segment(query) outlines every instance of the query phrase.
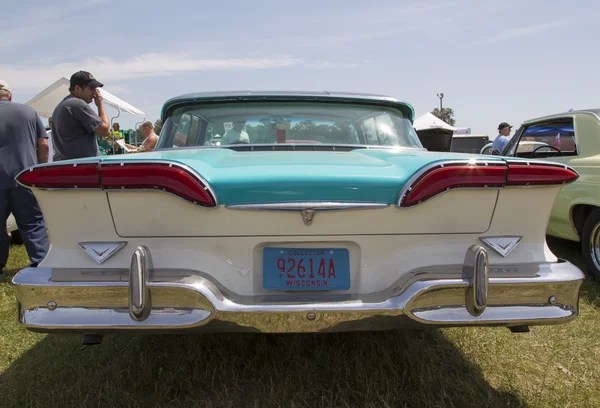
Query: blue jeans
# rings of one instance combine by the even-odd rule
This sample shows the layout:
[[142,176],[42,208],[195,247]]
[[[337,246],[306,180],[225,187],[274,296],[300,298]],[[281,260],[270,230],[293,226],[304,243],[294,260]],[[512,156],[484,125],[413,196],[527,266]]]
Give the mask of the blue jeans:
[[23,187],[19,186],[18,187],[6,189],[0,189],[0,221],[4,223],[0,230],[0,269],[4,267],[8,259],[10,240],[6,232],[6,224],[9,214],[12,212],[24,243],[27,252],[32,263],[37,263],[43,260],[49,249],[49,242],[44,219],[38,203],[32,191]]

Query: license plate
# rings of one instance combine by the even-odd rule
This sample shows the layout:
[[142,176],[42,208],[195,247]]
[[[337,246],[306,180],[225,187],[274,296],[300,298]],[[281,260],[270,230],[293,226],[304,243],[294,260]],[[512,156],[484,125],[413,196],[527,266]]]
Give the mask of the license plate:
[[349,250],[342,248],[287,248],[265,247],[263,253],[263,285],[264,289],[279,290],[307,291],[322,290],[346,290],[350,288]]

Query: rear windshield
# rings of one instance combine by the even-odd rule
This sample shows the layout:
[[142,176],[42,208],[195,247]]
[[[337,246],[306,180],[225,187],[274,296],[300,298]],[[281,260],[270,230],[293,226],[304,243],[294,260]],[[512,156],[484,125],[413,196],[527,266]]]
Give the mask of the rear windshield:
[[413,148],[423,148],[409,118],[399,110],[385,107],[353,104],[340,104],[317,102],[245,102],[243,103],[221,103],[190,105],[176,109],[165,122],[160,138],[159,148],[177,148],[195,146],[265,145],[278,144],[302,144],[395,146]]
[[451,147],[450,152],[470,153],[479,153],[482,147],[486,145],[489,141],[489,138],[485,137],[478,136],[474,137],[452,137]]

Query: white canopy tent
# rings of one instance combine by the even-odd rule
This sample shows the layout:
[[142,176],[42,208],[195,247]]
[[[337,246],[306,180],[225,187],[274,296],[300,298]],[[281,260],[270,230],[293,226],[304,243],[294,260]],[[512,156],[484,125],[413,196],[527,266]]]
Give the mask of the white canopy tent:
[[431,113],[428,112],[417,118],[414,122],[414,126],[415,130],[441,129],[450,131],[454,132],[455,128],[447,123],[443,121]]
[[413,125],[421,142],[426,149],[430,151],[450,151],[453,135],[455,128],[447,123],[438,118],[429,111],[415,120]]
[[[34,108],[40,117],[49,118],[59,102],[69,94],[69,87],[70,81],[66,77],[62,77],[29,100],[25,104]],[[145,113],[119,98],[102,88],[100,88],[104,102],[108,105],[116,109],[120,112],[122,111],[145,118]]]

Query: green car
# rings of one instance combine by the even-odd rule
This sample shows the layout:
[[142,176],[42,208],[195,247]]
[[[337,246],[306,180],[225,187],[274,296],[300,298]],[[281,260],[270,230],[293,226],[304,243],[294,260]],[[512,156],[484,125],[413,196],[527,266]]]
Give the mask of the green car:
[[524,122],[507,145],[502,155],[508,156],[547,160],[564,164],[574,168],[580,175],[579,179],[573,183],[564,186],[558,194],[550,216],[547,233],[549,235],[581,243],[582,251],[589,272],[600,279],[600,109],[570,111],[532,119]]

